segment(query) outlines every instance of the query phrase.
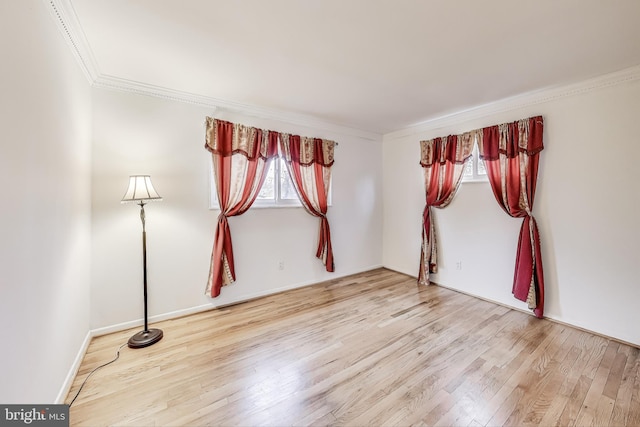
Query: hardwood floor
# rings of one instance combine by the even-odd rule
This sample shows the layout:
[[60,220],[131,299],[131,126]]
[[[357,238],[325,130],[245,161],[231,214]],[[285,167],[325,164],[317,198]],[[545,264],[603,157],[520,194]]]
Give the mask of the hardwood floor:
[[[419,286],[412,277],[380,269],[228,307],[151,325],[165,330],[163,341],[143,349],[123,348],[119,360],[93,374],[70,410],[71,425],[89,426],[110,425],[146,426],[225,425],[241,426],[330,425],[427,425],[484,426],[619,425],[640,426],[640,350],[573,328],[534,317],[437,286]],[[87,374],[95,367],[113,358],[116,349],[137,330],[132,330],[93,339],[66,402],[70,401]]]

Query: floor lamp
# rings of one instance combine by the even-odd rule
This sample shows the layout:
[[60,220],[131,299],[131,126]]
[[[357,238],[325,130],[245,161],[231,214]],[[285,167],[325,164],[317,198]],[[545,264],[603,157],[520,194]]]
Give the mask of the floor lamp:
[[140,216],[142,224],[143,273],[144,293],[144,330],[134,334],[129,340],[127,345],[131,348],[141,348],[149,346],[161,340],[163,336],[162,330],[158,329],[148,329],[147,299],[147,273],[145,216],[144,205],[150,201],[161,201],[162,199],[155,190],[151,182],[149,175],[135,175],[130,177],[128,188],[120,203],[136,202],[140,207]]

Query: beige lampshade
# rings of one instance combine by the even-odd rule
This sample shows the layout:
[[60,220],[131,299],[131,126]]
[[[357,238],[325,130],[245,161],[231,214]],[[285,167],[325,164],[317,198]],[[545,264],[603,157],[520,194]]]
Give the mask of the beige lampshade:
[[153,186],[149,175],[135,175],[130,177],[129,186],[124,196],[121,201],[121,203],[144,201],[159,201],[163,199],[156,191]]

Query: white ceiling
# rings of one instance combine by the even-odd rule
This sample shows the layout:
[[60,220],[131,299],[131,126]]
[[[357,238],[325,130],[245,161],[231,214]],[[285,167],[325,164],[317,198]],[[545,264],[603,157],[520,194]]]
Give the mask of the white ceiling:
[[70,0],[100,75],[280,112],[311,116],[319,120],[382,134],[436,117],[519,94],[578,81],[640,64],[640,0],[556,0],[552,1],[476,0],[387,0]]

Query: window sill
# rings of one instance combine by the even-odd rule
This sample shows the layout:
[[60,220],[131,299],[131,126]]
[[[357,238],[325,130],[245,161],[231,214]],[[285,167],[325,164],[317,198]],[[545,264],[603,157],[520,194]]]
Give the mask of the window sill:
[[[286,205],[283,204],[277,205],[261,204],[259,205],[254,203],[250,209],[299,209],[304,207],[300,204],[296,204]],[[219,206],[210,206],[208,210],[220,211]],[[330,207],[333,205],[329,202],[328,207]]]
[[470,184],[485,183],[489,183],[489,180],[487,179],[467,179],[461,181],[461,184],[472,183]]
[[278,209],[297,208],[301,208],[304,207],[300,204],[268,204],[262,203],[260,204],[256,202],[252,205],[250,209]]
[[[255,205],[255,204],[251,206],[250,210],[255,209],[295,209],[302,208],[302,205]],[[220,211],[220,208],[217,206],[213,207],[209,207],[209,210]]]

